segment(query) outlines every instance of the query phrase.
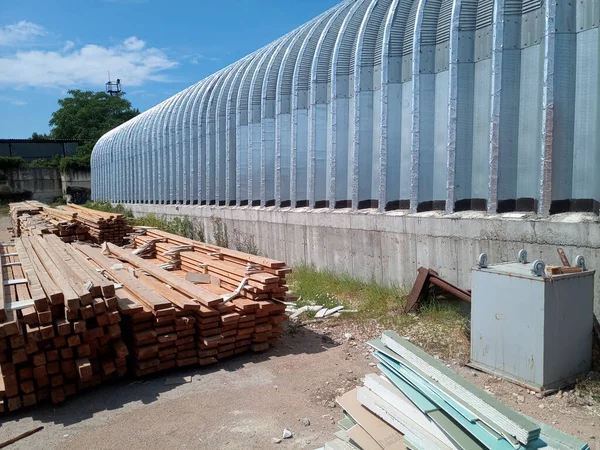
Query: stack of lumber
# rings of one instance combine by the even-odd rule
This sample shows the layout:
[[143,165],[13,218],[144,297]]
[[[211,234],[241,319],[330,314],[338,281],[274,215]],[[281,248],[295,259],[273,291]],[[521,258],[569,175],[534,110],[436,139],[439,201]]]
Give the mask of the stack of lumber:
[[88,228],[87,232],[90,240],[95,243],[110,242],[120,246],[125,245],[125,235],[131,232],[131,228],[122,214],[108,213],[89,209],[79,205],[71,204],[59,206],[59,210],[64,213],[73,215],[75,220]]
[[27,202],[13,203],[10,204],[10,212],[12,219],[14,235],[18,237],[27,229],[31,234],[44,234],[53,233],[60,237],[63,242],[72,242],[78,240],[89,240],[88,226],[77,220],[77,215],[64,212],[36,201],[25,201]]
[[[208,245],[155,230],[149,230],[149,236],[135,236],[134,245],[141,246],[154,239],[158,258],[152,259],[143,259],[129,251],[109,244],[106,249],[114,256],[171,287],[169,299],[173,300],[174,291],[180,295],[176,299],[183,305],[186,300],[199,304],[199,308],[192,311],[196,319],[196,340],[199,362],[204,365],[250,350],[263,352],[281,336],[281,324],[289,318],[285,313],[285,304],[279,300],[285,298],[285,274],[291,270],[285,267],[285,263]],[[160,267],[169,256],[160,257],[164,253],[168,253],[172,247],[180,248],[187,245],[188,250],[179,252],[181,269],[167,270]],[[209,282],[196,284],[188,281],[189,275],[198,275],[203,272]],[[254,264],[255,270],[245,272],[247,263]],[[203,266],[193,266],[190,261],[202,261]],[[238,263],[243,258],[246,263]]]
[[158,260],[165,263],[172,262],[173,255],[169,254],[174,248],[183,247],[191,248],[177,253],[181,263],[181,268],[188,272],[202,272],[212,275],[220,280],[220,286],[231,291],[237,289],[242,281],[246,280],[244,289],[240,295],[251,300],[286,300],[286,293],[288,289],[286,283],[286,274],[291,271],[284,262],[257,256],[188,239],[156,229],[147,229],[135,234],[132,239],[134,247],[138,248],[150,243],[156,248],[155,255]]
[[[142,376],[176,367],[182,367],[198,363],[194,336],[196,320],[193,313],[200,310],[200,304],[172,289],[159,279],[133,265],[103,254],[99,248],[82,244],[72,246],[87,260],[122,287],[116,290],[118,308],[123,318],[124,339],[131,352],[130,365],[136,376]],[[159,268],[155,269],[167,275],[171,274]]]
[[443,364],[396,334],[388,331],[383,333],[382,338],[373,340],[369,343],[375,350],[374,355],[379,361],[380,374],[370,374],[365,377],[364,384],[339,398],[338,402],[344,411],[344,417],[339,423],[340,428],[334,440],[325,444],[325,449],[435,449],[439,450],[478,449],[519,450],[544,448],[560,450],[590,450],[588,444],[513,410],[489,394],[453,372]]
[[20,228],[21,221],[19,218],[23,217],[27,217],[34,216],[40,214],[43,209],[43,205],[32,202],[20,202],[16,203],[9,203],[9,213],[11,217],[11,221],[13,225],[13,232],[15,236],[21,236],[21,226]]
[[0,297],[0,410],[12,411],[47,400],[58,403],[78,391],[126,374],[128,348],[121,338],[120,319],[114,285],[103,277],[81,258],[73,248],[52,234],[36,235],[26,231],[21,237],[0,247],[1,272],[0,283],[3,287]]

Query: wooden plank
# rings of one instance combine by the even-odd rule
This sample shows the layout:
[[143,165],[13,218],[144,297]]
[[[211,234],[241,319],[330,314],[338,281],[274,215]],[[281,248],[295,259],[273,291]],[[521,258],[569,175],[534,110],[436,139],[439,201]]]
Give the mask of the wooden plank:
[[557,251],[561,260],[563,266],[567,267],[571,266],[567,257],[563,249],[561,248],[557,248]]
[[143,284],[126,270],[115,270],[111,267],[115,263],[105,256],[101,254],[100,250],[86,245],[77,245],[75,248],[94,260],[101,267],[115,280],[125,286],[133,295],[147,304],[154,310],[159,310],[172,307],[171,302],[160,296],[152,290]]
[[[7,320],[7,316],[5,308],[6,308],[6,302],[4,294],[4,279],[3,270],[0,270],[0,323],[4,322]],[[4,253],[4,248],[3,246],[0,250],[0,254]]]
[[69,283],[79,297],[81,305],[85,306],[92,304],[93,296],[86,287],[87,280],[82,279],[79,277],[79,273],[74,267],[67,263],[66,263],[57,250],[48,239],[37,236],[34,238],[39,246],[43,248],[55,264],[61,271],[64,277]]
[[181,245],[191,245],[207,253],[217,253],[237,259],[237,260],[249,262],[271,268],[281,268],[285,267],[285,262],[275,260],[258,256],[252,255],[238,251],[233,250],[211,245],[188,239],[173,234],[158,230],[153,229],[151,230],[147,230],[147,234],[159,238],[166,238]]
[[44,267],[38,256],[33,249],[30,242],[26,239],[21,239],[20,242],[24,249],[43,289],[47,297],[52,305],[64,304],[64,294],[56,285]]
[[128,262],[134,266],[140,268],[156,278],[168,284],[177,290],[195,299],[206,306],[210,306],[222,303],[222,299],[208,291],[187,281],[175,276],[167,271],[161,269],[134,255],[129,252],[114,245],[107,243],[108,250],[114,255],[123,260]]
[[380,446],[376,440],[364,429],[359,425],[355,425],[349,429],[347,433],[351,440],[357,444],[363,449],[384,450],[384,447]]
[[21,263],[21,268],[23,273],[29,281],[29,287],[31,294],[31,299],[34,301],[37,311],[49,311],[49,300],[42,288],[41,283],[33,267],[33,265],[20,239],[15,241],[15,246],[16,250],[19,255],[19,260]]
[[187,311],[198,310],[200,309],[200,304],[175,290],[168,287],[165,284],[151,276],[146,274],[141,274],[138,278],[141,282],[159,294],[173,303],[180,308]]
[[[280,281],[278,276],[262,272],[247,274],[246,271],[245,266],[228,261],[222,260],[208,256],[206,253],[191,251],[181,251],[181,258],[185,257],[198,264],[203,264],[217,268],[236,276],[240,279],[245,278],[264,284]],[[156,247],[161,253],[167,251],[174,246],[173,244],[165,243],[155,243]]]
[[64,296],[64,302],[67,307],[72,310],[76,310],[80,308],[80,300],[79,296],[72,287],[60,270],[54,263],[44,248],[34,244],[33,238],[23,237],[23,242],[27,242],[38,256],[43,266],[57,286],[59,286]]
[[66,248],[67,253],[79,262],[80,266],[85,270],[94,281],[101,289],[103,298],[110,298],[115,296],[115,288],[114,283],[111,282],[98,273],[92,265],[91,260],[68,244]]
[[546,268],[546,273],[550,275],[558,275],[565,274],[578,273],[583,272],[583,269],[579,267],[571,267],[559,266],[547,265]]

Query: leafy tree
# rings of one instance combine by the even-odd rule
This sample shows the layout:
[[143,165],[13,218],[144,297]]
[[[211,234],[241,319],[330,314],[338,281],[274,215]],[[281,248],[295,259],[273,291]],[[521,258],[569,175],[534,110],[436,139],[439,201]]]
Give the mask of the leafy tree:
[[30,139],[32,140],[51,139],[53,138],[51,136],[47,134],[43,134],[35,132],[34,132],[31,137]]
[[53,113],[49,124],[51,128],[50,137],[54,139],[76,139],[84,142],[78,148],[78,152],[76,156],[88,159],[97,140],[105,133],[139,114],[139,110],[131,107],[131,103],[123,97],[123,94],[112,96],[102,92],[70,90],[68,96],[58,101],[59,109]]

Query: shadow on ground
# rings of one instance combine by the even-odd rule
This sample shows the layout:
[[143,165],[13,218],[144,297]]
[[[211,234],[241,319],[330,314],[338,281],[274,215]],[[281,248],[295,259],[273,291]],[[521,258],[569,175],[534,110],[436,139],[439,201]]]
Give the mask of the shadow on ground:
[[53,423],[69,426],[90,418],[100,412],[118,410],[128,403],[140,402],[145,405],[157,401],[160,396],[177,387],[177,385],[165,385],[165,379],[208,375],[217,372],[234,372],[248,366],[274,358],[284,357],[289,355],[312,354],[321,353],[340,344],[327,335],[319,333],[304,327],[295,327],[287,325],[285,329],[282,338],[268,350],[260,353],[247,352],[218,362],[212,365],[204,367],[197,366],[171,370],[139,379],[129,376],[115,382],[101,385],[86,391],[77,392],[73,397],[67,399],[63,404],[55,405],[47,402],[33,407],[24,409],[5,415],[2,422],[16,422],[28,418],[45,423]]

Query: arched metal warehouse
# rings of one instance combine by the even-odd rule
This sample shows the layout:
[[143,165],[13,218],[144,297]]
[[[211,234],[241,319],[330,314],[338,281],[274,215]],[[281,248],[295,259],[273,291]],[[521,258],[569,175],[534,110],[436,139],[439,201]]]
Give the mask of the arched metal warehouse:
[[92,198],[116,202],[331,208],[437,210],[535,211],[542,215],[568,211],[597,211],[600,199],[600,33],[600,0],[346,0],[313,20],[254,53],[168,99],[101,137],[92,154]]

